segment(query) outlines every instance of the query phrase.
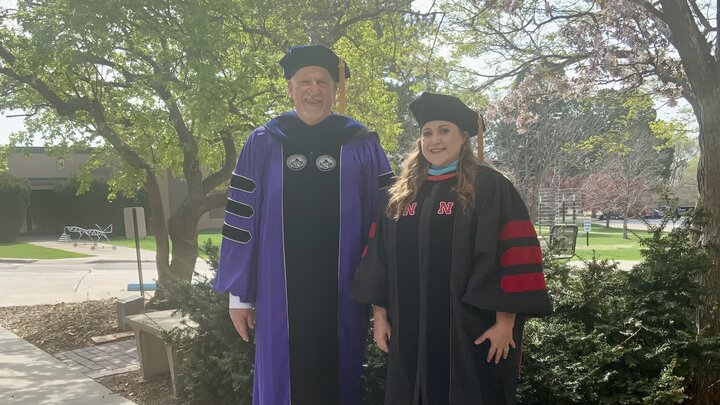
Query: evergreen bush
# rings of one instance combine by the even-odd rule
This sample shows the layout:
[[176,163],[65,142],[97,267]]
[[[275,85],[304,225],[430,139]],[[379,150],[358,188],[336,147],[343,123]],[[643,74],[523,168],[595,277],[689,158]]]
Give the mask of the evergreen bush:
[[692,242],[691,217],[687,225],[667,233],[656,228],[651,237],[642,241],[644,261],[629,271],[623,271],[607,261],[592,260],[581,268],[571,268],[547,255],[545,266],[548,284],[555,307],[554,316],[529,321],[526,328],[519,397],[522,404],[670,404],[692,400],[691,381],[698,375],[718,375],[720,368],[720,338],[704,337],[697,329],[695,322],[697,309],[707,294],[699,282],[700,276],[709,271],[710,260],[704,247]]
[[31,185],[26,179],[16,178],[5,172],[0,172],[0,243],[9,243],[15,241],[25,220],[26,214],[26,210],[30,200]]
[[[254,334],[251,333],[251,343],[245,343],[239,336],[228,315],[228,295],[215,293],[212,288],[212,279],[196,275],[194,284],[180,283],[166,286],[168,292],[164,306],[178,309],[196,323],[197,327],[171,332],[167,338],[178,344],[179,354],[183,359],[178,375],[178,385],[180,400],[183,404],[202,405],[251,405],[252,397],[254,346]],[[202,248],[208,257],[208,262],[213,272],[217,269],[218,257],[218,248],[208,239]]]
[[365,405],[383,405],[384,401],[386,372],[386,363],[387,355],[383,352],[374,344],[373,339],[372,320],[367,342],[367,347],[362,377],[362,399],[361,403]]

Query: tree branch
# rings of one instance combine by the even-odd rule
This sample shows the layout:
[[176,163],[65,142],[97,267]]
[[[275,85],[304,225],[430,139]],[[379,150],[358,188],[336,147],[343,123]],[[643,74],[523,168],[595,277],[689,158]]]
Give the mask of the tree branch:
[[202,198],[197,206],[196,210],[197,214],[201,215],[213,209],[224,207],[227,202],[227,194],[218,192],[219,193],[212,193]]
[[666,22],[665,15],[663,12],[653,6],[650,2],[643,0],[629,0],[630,2],[635,4],[641,7],[654,16],[660,20]]
[[[389,7],[387,8],[381,8],[361,13],[356,16],[347,19],[340,23],[336,24],[332,31],[330,33],[328,40],[332,43],[336,42],[338,38],[342,37],[346,33],[347,28],[361,21],[372,20],[386,14],[397,13],[405,13],[407,10],[400,8]],[[410,1],[406,1],[404,5],[409,7],[411,3]]]
[[700,31],[693,18],[692,13],[686,1],[672,0],[659,0],[667,17],[666,22],[672,34],[669,39],[678,51],[687,76],[695,92],[700,93],[712,83],[718,84],[718,66],[711,54],[711,47],[706,38]]
[[713,28],[708,20],[699,8],[695,0],[688,0],[689,3],[692,8],[694,13],[698,19],[705,28],[707,32],[711,32],[715,29]]
[[[113,130],[101,104],[86,97],[81,97],[65,100],[52,90],[44,81],[30,75],[21,75],[8,67],[0,68],[0,73],[17,81],[25,84],[32,88],[54,108],[59,116],[71,118],[77,111],[86,111],[94,121],[97,133],[115,147],[121,157],[131,165],[147,172],[152,172],[150,166]],[[0,56],[8,63],[16,61],[12,54],[0,44]]]
[[0,41],[0,58],[1,58],[6,61],[9,65],[13,65],[16,59],[16,58]]
[[203,194],[207,194],[211,192],[230,177],[234,169],[237,156],[237,151],[235,143],[231,135],[230,130],[226,130],[221,132],[220,136],[225,150],[225,156],[223,165],[219,170],[205,178],[202,182]]

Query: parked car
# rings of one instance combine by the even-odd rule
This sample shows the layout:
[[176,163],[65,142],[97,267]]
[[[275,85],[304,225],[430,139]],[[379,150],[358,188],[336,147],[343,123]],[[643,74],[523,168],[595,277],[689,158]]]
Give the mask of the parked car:
[[670,211],[671,217],[674,219],[678,219],[682,216],[693,210],[695,206],[683,206],[671,208],[671,207],[664,206],[660,208],[661,217],[664,217],[667,212]]
[[692,211],[695,208],[692,206],[684,206],[682,207],[677,207],[676,211],[675,212],[675,216],[678,218]]
[[649,208],[644,210],[640,213],[640,217],[644,219],[659,219],[663,217],[663,212],[661,211],[662,210]]
[[623,213],[610,211],[608,213],[604,212],[597,217],[601,220],[605,220],[609,219],[614,220],[622,220],[624,217]]

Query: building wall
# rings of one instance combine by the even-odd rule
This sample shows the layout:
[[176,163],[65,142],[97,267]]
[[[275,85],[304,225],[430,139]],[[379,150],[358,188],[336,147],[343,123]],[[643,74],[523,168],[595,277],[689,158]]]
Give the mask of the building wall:
[[8,156],[8,165],[10,174],[16,177],[26,178],[29,180],[33,190],[53,189],[56,183],[61,180],[70,177],[79,173],[80,166],[89,160],[90,156],[90,152],[75,153],[67,156],[64,160],[58,161],[57,158],[48,156],[42,147],[34,147],[32,148],[20,148],[18,152],[12,153]]
[[[47,155],[43,147],[33,147],[31,148],[19,148],[8,156],[8,163],[10,174],[16,177],[23,177],[29,180],[33,190],[52,190],[59,181],[78,174],[81,166],[89,160],[91,151],[70,154],[60,161]],[[158,178],[165,217],[166,219],[179,207],[186,195],[186,184],[172,177],[168,169],[164,174]],[[198,230],[221,229],[224,221],[224,208],[218,208],[202,216],[198,224]],[[26,226],[22,231],[27,232]]]
[[[187,191],[185,183],[178,180],[173,177],[168,169],[164,175],[159,178],[160,185],[163,198],[163,204],[166,218],[180,206],[187,195]],[[224,208],[218,208],[202,215],[198,222],[198,230],[215,229],[221,229],[224,222]]]
[[204,214],[201,218],[198,224],[198,230],[213,229],[221,229],[223,225],[224,221],[224,208],[218,208]]

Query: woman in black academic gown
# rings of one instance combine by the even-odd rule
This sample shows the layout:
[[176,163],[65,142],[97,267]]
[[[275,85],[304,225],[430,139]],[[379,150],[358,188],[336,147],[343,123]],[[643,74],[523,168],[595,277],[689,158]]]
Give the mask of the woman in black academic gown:
[[351,288],[353,297],[360,302],[374,304],[374,338],[379,348],[388,353],[388,361],[385,405],[465,405],[514,404],[521,355],[522,335],[525,316],[549,314],[551,310],[542,269],[540,246],[526,207],[513,185],[501,174],[475,157],[471,149],[470,138],[476,135],[480,127],[478,114],[455,97],[430,93],[424,93],[409,106],[422,131],[416,149],[407,159],[402,173],[390,190],[390,197],[385,215],[371,229],[369,243]]

